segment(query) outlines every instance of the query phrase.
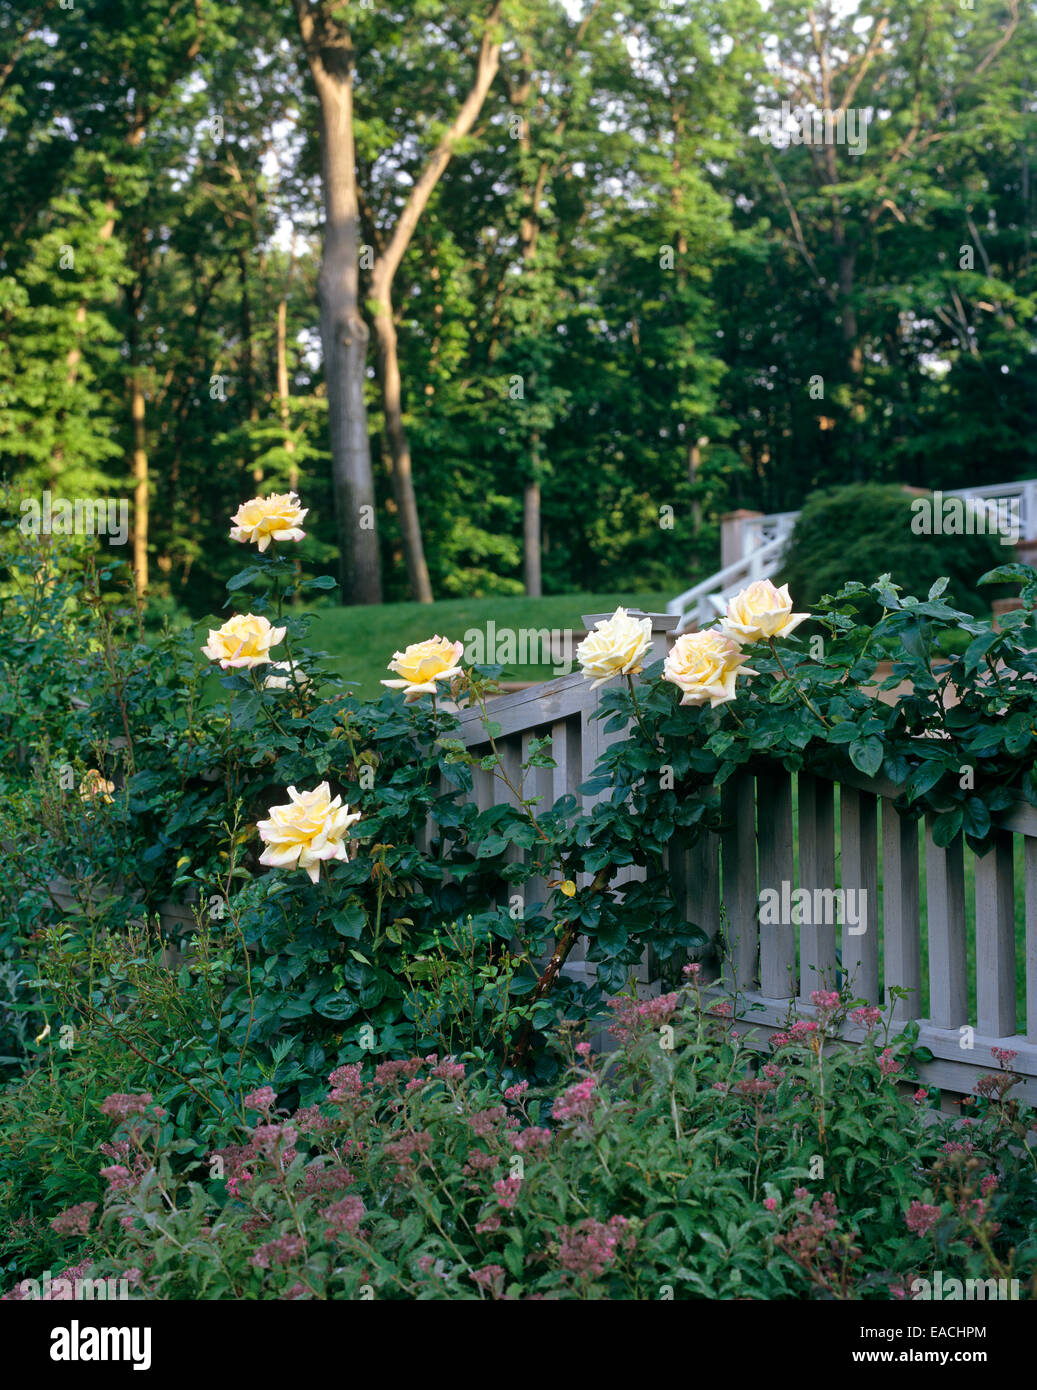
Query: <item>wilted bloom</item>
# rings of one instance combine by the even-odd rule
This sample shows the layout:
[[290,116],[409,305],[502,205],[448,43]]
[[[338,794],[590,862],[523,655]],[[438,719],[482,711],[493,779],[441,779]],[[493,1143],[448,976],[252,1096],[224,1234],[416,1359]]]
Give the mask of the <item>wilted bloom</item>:
[[576,648],[576,657],[581,666],[584,677],[592,680],[593,690],[614,676],[640,673],[642,658],[651,646],[652,634],[651,619],[633,617],[621,606],[609,619],[602,619],[596,622],[594,629]]
[[793,613],[787,584],[779,590],[770,579],[756,580],[728,601],[726,616],[720,624],[724,635],[742,643],[753,643],[777,637],[787,637],[803,621],[811,616],[807,613]]
[[248,614],[231,617],[219,630],[209,630],[207,644],[200,650],[210,660],[219,662],[222,669],[251,668],[271,662],[270,649],[284,639],[286,627],[273,628],[266,617]]
[[409,645],[401,652],[397,651],[388,669],[397,673],[398,679],[381,681],[384,686],[405,691],[405,703],[412,703],[425,693],[436,694],[438,681],[448,681],[461,674],[462,668],[459,664],[464,648],[461,642],[452,642],[437,635],[426,641]]
[[244,543],[255,542],[260,552],[265,552],[272,541],[301,541],[306,534],[300,527],[309,509],[300,507],[298,494],[292,492],[285,494],[273,494],[264,498],[255,498],[241,505],[232,520],[231,538]]
[[82,800],[86,801],[97,800],[103,803],[111,803],[114,799],[112,795],[115,789],[114,782],[105,779],[100,771],[96,769],[90,769],[84,775],[79,788],[79,794]]
[[344,860],[348,858],[346,843],[348,828],[361,818],[361,812],[351,813],[348,806],[342,806],[341,795],[331,799],[329,783],[323,781],[314,791],[300,792],[293,786],[288,788],[290,803],[270,808],[269,819],[258,822],[260,837],[267,846],[260,858],[260,863],[273,867],[298,867],[306,870],[312,882],[318,882],[320,860]]
[[[300,687],[309,684],[309,677],[298,664],[288,661],[271,662],[270,673],[263,679],[263,689],[282,690],[291,687]],[[274,672],[284,672],[275,676]]]
[[666,658],[663,674],[665,680],[676,685],[682,692],[681,705],[701,706],[707,703],[715,707],[735,698],[736,676],[757,674],[742,663],[742,651],[736,642],[716,631],[701,631],[685,634],[678,638]]

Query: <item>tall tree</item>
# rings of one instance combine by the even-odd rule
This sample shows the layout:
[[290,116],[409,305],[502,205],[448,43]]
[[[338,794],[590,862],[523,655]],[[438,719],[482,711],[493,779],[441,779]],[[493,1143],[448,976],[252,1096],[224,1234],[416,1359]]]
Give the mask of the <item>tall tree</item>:
[[319,283],[322,339],[327,394],[335,505],[340,555],[340,580],[343,602],[381,603],[382,591],[376,519],[376,504],[364,386],[369,332],[360,305],[360,231],[354,120],[354,48],[346,17],[346,5],[329,0],[293,0],[305,54],[319,100],[322,183],[325,216],[323,257]]

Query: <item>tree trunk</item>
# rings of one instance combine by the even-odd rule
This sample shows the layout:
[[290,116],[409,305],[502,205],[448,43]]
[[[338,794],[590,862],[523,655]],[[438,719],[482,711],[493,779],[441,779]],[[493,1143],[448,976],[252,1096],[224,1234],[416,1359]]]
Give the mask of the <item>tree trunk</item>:
[[[283,433],[283,444],[286,454],[294,456],[295,447],[290,428],[289,386],[287,360],[287,301],[283,297],[278,304],[276,335],[276,357],[277,389],[280,419]],[[289,466],[289,491],[296,491],[298,486],[298,469],[297,464],[292,456]]]
[[325,226],[322,263],[319,278],[321,334],[328,399],[329,427],[337,528],[339,541],[342,600],[346,603],[381,603],[382,595],[373,477],[364,390],[368,331],[359,305],[359,257],[360,237],[353,116],[353,53],[349,33],[330,19],[323,4],[313,8],[307,0],[296,0],[296,11],[308,61],[320,103],[320,135]]
[[393,489],[398,511],[411,597],[422,604],[434,602],[424,551],[420,522],[413,480],[411,454],[403,418],[401,389],[396,332],[390,305],[374,317],[378,371],[385,414],[386,429],[391,453]]
[[541,492],[539,482],[534,479],[526,483],[524,491],[524,523],[523,527],[524,547],[524,568],[525,594],[530,597],[542,597],[541,564],[541,540],[540,536],[541,514]]
[[133,540],[133,567],[139,594],[144,595],[148,585],[148,543],[149,497],[148,457],[146,444],[145,399],[140,372],[134,371],[131,383],[131,410],[133,453],[133,475],[135,482]]
[[488,15],[478,55],[474,79],[453,120],[425,164],[398,217],[386,246],[377,259],[370,279],[379,378],[393,463],[393,481],[412,596],[420,602],[432,602],[433,598],[425,560],[413,476],[411,454],[403,417],[396,330],[393,317],[392,294],[394,277],[431,196],[453,154],[457,141],[469,133],[484,103],[498,69],[501,45],[492,32],[500,20],[501,0],[496,0]]

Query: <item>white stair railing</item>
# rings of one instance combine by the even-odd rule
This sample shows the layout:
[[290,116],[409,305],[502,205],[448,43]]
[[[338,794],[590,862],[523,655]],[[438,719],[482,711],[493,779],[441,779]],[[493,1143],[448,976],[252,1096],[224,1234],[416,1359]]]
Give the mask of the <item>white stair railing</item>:
[[[667,604],[667,612],[678,617],[677,634],[693,627],[701,628],[724,613],[729,598],[754,580],[772,577],[780,568],[785,549],[800,513],[793,511],[746,517],[741,522],[741,557],[679,595]],[[1011,505],[1011,519],[1018,528],[1019,542],[1037,542],[1037,479],[1019,482],[946,490],[939,496],[961,498],[982,523],[977,529],[992,531],[1005,519],[1005,501]]]

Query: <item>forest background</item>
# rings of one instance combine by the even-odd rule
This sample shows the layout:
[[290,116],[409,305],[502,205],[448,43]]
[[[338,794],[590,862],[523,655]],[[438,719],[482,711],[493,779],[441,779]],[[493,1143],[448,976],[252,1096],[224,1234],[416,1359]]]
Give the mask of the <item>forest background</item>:
[[[210,613],[241,558],[225,543],[231,513],[252,494],[297,489],[309,510],[310,560],[339,580],[344,603],[590,591],[679,591],[719,566],[718,517],[735,507],[788,511],[816,487],[871,480],[942,489],[1035,476],[1032,404],[1037,397],[1034,141],[1037,10],[1019,0],[818,0],[568,0],[300,0],[237,5],[220,0],[0,0],[0,477],[14,484],[10,506],[26,495],[127,498],[133,563],[155,612]],[[843,113],[858,140],[796,141],[795,111]]]

